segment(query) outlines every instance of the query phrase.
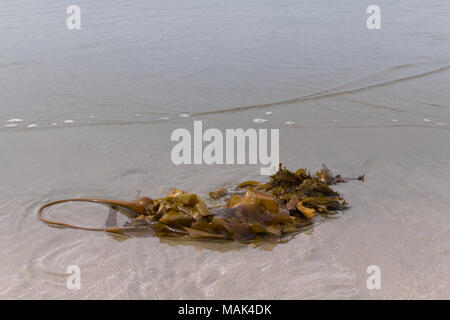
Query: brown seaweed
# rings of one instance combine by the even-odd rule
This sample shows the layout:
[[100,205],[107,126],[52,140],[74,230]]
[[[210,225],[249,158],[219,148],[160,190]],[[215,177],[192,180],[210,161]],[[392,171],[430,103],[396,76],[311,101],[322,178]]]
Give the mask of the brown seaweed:
[[[279,169],[266,183],[247,181],[240,183],[234,190],[223,187],[209,193],[212,199],[219,199],[225,204],[219,207],[210,205],[197,195],[174,188],[170,190],[166,197],[153,200],[147,197],[141,197],[134,201],[121,201],[97,199],[72,199],[60,200],[46,204],[39,209],[38,218],[50,225],[96,231],[105,231],[128,236],[147,234],[165,239],[199,240],[210,241],[235,241],[257,245],[268,239],[281,239],[299,232],[312,225],[318,215],[325,217],[346,209],[347,204],[340,194],[330,187],[335,184],[352,180],[364,181],[364,175],[357,178],[345,178],[338,175],[334,176],[324,164],[321,170],[313,174],[305,169],[300,169],[294,172],[287,169],[280,164]],[[42,217],[43,209],[52,205],[69,201],[87,201],[110,205],[114,212],[119,208],[124,208],[132,214],[130,221],[119,228],[113,212],[109,214],[105,228],[85,228],[49,220]]]

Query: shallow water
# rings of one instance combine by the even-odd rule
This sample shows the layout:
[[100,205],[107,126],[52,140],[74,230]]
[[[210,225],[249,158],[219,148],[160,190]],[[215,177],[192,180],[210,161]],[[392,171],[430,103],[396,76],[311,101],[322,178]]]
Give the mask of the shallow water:
[[[66,30],[66,7],[73,2],[27,1],[0,4],[0,171],[3,181],[0,187],[0,247],[3,259],[0,269],[0,298],[297,298],[450,298],[449,164],[450,148],[450,34],[448,1],[378,1],[382,16],[382,30],[369,31],[366,27],[366,6],[357,1],[335,2],[265,1],[136,1],[131,5],[121,1],[76,1],[82,11],[82,30]],[[222,252],[196,248],[192,245],[170,246],[154,238],[135,238],[120,243],[102,233],[50,228],[36,220],[36,209],[46,201],[70,197],[94,197],[134,199],[138,192],[159,198],[174,186],[204,195],[213,188],[249,179],[263,180],[256,165],[176,166],[170,161],[170,133],[177,128],[193,129],[193,120],[203,120],[204,128],[280,128],[280,158],[291,170],[300,167],[319,168],[323,161],[334,171],[350,176],[366,173],[367,182],[338,186],[352,207],[343,216],[330,220],[270,251],[247,248]],[[69,205],[49,212],[72,223],[102,224],[108,210],[87,205]],[[82,271],[81,290],[73,291],[66,289],[66,267],[77,264]],[[378,265],[381,270],[381,290],[367,290],[367,266]]]

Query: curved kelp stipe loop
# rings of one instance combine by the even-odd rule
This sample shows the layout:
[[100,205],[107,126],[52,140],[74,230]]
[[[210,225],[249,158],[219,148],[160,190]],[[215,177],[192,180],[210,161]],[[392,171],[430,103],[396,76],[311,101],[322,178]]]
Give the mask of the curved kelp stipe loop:
[[117,207],[124,208],[132,212],[136,215],[144,214],[146,209],[145,209],[152,200],[144,197],[145,198],[140,198],[133,202],[129,201],[122,201],[102,199],[92,198],[78,198],[57,200],[52,202],[47,203],[42,206],[38,209],[37,216],[40,220],[50,225],[68,228],[91,231],[99,231],[117,233],[121,233],[125,230],[135,230],[135,227],[118,227],[118,226],[94,228],[90,227],[84,227],[56,221],[51,220],[43,217],[43,210],[51,206],[63,203],[70,202],[88,202],[108,205],[112,207]]

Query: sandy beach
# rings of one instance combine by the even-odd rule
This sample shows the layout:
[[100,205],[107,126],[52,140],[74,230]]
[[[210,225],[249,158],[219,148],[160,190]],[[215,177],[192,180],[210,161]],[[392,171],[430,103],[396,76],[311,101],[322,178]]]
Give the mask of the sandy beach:
[[[397,4],[379,0],[383,18],[381,30],[367,30],[365,6],[353,0],[342,6],[323,1],[311,5],[291,0],[282,5],[276,1],[233,3],[211,2],[139,1],[133,6],[117,1],[98,1],[94,4],[78,0],[83,17],[81,30],[66,30],[66,5],[47,0],[37,4],[19,1],[12,5],[0,4],[0,169],[3,182],[0,186],[0,299],[45,299],[448,299],[450,295],[450,163],[450,30],[448,23],[450,8],[448,1],[401,1]],[[138,193],[160,198],[174,186],[206,197],[210,190],[248,180],[263,181],[258,165],[175,165],[171,160],[171,133],[178,128],[190,129],[200,119],[204,127],[225,130],[231,128],[280,129],[279,160],[290,169],[319,169],[323,161],[332,171],[348,176],[366,175],[366,181],[337,185],[351,208],[270,251],[241,246],[219,251],[202,244],[167,244],[156,238],[131,238],[121,242],[104,233],[52,228],[36,219],[36,210],[46,202],[62,198],[97,197],[112,199],[135,199]],[[49,210],[49,216],[61,218],[68,222],[92,226],[103,225],[109,210],[90,204],[67,204]],[[82,271],[81,290],[68,290],[66,267],[77,264]],[[381,289],[369,290],[366,283],[370,264],[381,269]]]

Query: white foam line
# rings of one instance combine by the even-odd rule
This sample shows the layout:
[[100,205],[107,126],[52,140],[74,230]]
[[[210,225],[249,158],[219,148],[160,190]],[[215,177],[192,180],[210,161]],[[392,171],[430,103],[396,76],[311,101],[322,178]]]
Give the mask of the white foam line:
[[23,122],[23,119],[17,118],[14,118],[7,120],[8,122],[13,123],[19,122]]

